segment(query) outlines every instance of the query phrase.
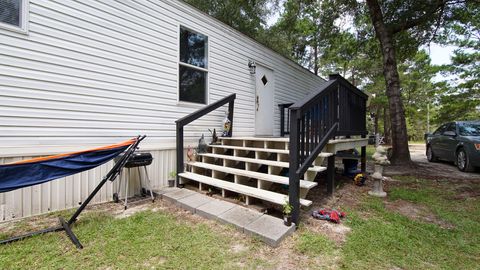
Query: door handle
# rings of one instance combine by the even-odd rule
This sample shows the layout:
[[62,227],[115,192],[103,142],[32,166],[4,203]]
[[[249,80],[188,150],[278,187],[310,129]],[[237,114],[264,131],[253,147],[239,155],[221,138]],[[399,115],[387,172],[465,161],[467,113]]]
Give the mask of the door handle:
[[259,97],[257,94],[256,99],[256,111],[258,111],[259,107]]

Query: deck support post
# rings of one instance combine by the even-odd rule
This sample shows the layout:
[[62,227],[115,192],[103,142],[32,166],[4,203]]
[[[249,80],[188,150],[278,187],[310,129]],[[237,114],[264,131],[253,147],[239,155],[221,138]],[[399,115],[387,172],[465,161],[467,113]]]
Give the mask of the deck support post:
[[228,113],[228,118],[230,121],[230,128],[229,132],[228,137],[232,137],[233,135],[233,127],[234,105],[234,99],[233,99],[229,102]]
[[[361,149],[361,172],[364,173],[366,172],[366,146],[362,146]],[[363,138],[366,138],[366,136],[364,135],[360,136]]]
[[327,193],[329,196],[333,195],[335,188],[335,155],[331,155],[333,156],[329,156],[327,162]]
[[299,143],[300,124],[299,126],[300,112],[296,110],[291,112],[290,132],[289,155],[290,162],[289,167],[289,203],[292,207],[292,221],[297,227],[299,223],[300,209],[300,177],[297,172],[299,165],[299,160],[300,158],[298,149]]
[[183,135],[184,137],[183,131],[183,127],[178,121],[176,124],[176,158],[177,162],[176,167],[177,174],[176,172],[175,185],[173,186],[178,187],[179,185],[179,174],[184,172],[184,153],[183,155],[184,149],[184,144],[183,139],[184,141]]

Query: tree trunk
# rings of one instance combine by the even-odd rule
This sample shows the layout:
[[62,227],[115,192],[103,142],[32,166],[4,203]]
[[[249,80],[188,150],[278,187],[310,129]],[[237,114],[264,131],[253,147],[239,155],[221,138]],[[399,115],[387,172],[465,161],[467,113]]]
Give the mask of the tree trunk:
[[406,123],[403,104],[400,91],[400,80],[397,68],[395,45],[393,39],[392,34],[386,26],[383,20],[383,15],[377,0],[366,0],[369,10],[370,15],[376,34],[377,38],[380,42],[383,59],[383,71],[386,83],[386,92],[388,99],[391,124],[392,134],[392,150],[391,163],[397,165],[403,165],[411,163],[410,153],[408,147],[408,139],[406,127]]
[[387,108],[384,107],[383,110],[383,119],[384,137],[384,143],[387,144],[391,144],[391,127],[389,119],[389,115],[387,111]]

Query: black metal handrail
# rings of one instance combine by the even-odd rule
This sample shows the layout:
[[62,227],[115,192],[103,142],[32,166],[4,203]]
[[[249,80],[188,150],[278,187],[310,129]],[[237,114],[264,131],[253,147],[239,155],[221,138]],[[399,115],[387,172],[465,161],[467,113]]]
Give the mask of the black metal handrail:
[[352,85],[340,75],[331,75],[328,80],[321,88],[299,101],[289,107],[290,113],[290,141],[289,153],[290,157],[289,176],[289,202],[293,206],[292,219],[297,225],[298,223],[300,204],[300,178],[308,169],[313,163],[322,150],[327,144],[329,140],[337,136],[363,135],[367,134],[366,127],[366,103],[368,96]]
[[228,103],[229,105],[228,113],[228,117],[230,121],[230,128],[227,137],[231,137],[233,128],[234,103],[235,97],[236,99],[236,94],[232,94],[227,96],[188,115],[180,119],[176,120],[176,147],[177,169],[177,174],[175,184],[175,186],[178,186],[179,174],[184,171],[184,127],[195,120]]

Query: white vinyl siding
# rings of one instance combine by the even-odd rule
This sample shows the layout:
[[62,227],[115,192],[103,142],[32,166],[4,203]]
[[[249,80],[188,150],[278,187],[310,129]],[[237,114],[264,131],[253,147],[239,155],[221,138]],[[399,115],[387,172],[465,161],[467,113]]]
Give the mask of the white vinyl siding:
[[[149,168],[155,187],[165,185],[168,173],[174,169],[175,121],[203,106],[178,103],[179,30],[181,25],[208,37],[208,103],[212,103],[232,93],[236,93],[233,130],[234,136],[253,136],[255,126],[255,77],[249,73],[248,62],[252,60],[274,70],[275,77],[274,114],[274,134],[279,136],[279,103],[295,102],[322,84],[324,80],[235,30],[180,1],[172,0],[87,0],[75,1],[53,0],[29,0],[28,36],[0,29],[0,163],[42,155],[65,152],[119,142],[143,133],[147,136],[140,149],[155,152],[155,161]],[[43,213],[49,208],[58,210],[77,206],[77,199],[87,194],[100,179],[107,165],[90,172],[86,172],[65,182],[61,179],[35,187],[0,194],[0,208],[17,217]],[[208,128],[220,130],[227,105],[185,127],[185,145],[195,145],[202,133],[209,137]],[[111,200],[111,190],[107,188],[97,202]]]
[[[51,145],[85,145],[111,143],[140,134],[148,134],[146,144],[173,143],[175,134],[174,121],[199,107],[178,105],[178,28],[183,26],[208,36],[209,104],[233,92],[238,93],[235,104],[234,135],[254,135],[254,77],[247,72],[249,59],[273,68],[276,76],[275,104],[295,101],[312,89],[319,86],[323,80],[245,36],[214,19],[179,1],[64,1],[56,0],[48,1],[30,0],[30,31],[28,39],[21,36],[3,34],[0,40],[0,102],[0,146]],[[186,137],[193,140],[203,133],[208,134],[207,128],[220,127],[225,111],[218,110],[186,127]],[[279,123],[278,108],[275,106],[275,126],[277,135]]]

